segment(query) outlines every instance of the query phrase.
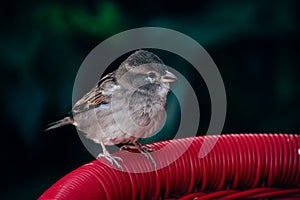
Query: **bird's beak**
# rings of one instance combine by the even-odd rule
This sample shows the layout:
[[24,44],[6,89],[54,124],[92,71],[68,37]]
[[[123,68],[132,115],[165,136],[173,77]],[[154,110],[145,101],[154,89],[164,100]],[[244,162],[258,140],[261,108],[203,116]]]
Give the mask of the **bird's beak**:
[[167,73],[160,78],[162,78],[162,82],[166,83],[175,82],[177,79],[177,77],[172,73],[168,71],[165,72]]

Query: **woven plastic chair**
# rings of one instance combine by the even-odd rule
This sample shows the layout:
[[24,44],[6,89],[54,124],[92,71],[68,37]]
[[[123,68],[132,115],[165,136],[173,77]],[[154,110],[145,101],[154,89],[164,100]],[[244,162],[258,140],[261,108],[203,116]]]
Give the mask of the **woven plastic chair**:
[[[168,150],[163,153],[152,154],[158,165],[172,159],[175,152],[186,150],[180,157],[170,164],[160,169],[143,173],[135,173],[123,172],[111,167],[105,159],[96,160],[82,166],[63,177],[43,193],[38,199],[42,200],[57,199],[57,200],[78,199],[82,200],[87,199],[300,199],[300,136],[288,134],[229,134],[218,136],[206,136],[165,141],[152,144],[147,146],[156,149],[160,149],[168,145]],[[122,158],[124,162],[122,164],[125,169],[133,170],[137,168],[146,170],[153,166],[147,159],[137,159],[130,152],[121,151],[113,154]],[[203,158],[199,157],[199,152],[204,140],[210,144],[214,144],[218,138],[217,142],[210,152]]]

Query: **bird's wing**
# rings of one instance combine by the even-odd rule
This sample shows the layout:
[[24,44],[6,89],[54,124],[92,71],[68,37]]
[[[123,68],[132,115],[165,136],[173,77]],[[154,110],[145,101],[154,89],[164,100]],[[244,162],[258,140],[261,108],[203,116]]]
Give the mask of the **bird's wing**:
[[101,104],[105,104],[109,103],[109,100],[114,92],[120,88],[114,77],[114,73],[110,73],[105,76],[99,80],[95,87],[94,87],[86,94],[80,99],[76,102],[72,109],[72,113],[75,114],[83,112],[97,107],[101,105]]

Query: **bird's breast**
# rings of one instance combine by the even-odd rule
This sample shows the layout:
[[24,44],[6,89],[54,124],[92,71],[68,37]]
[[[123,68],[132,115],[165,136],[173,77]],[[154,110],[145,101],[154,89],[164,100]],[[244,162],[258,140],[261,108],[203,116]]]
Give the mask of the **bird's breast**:
[[165,106],[166,100],[158,95],[149,95],[139,91],[132,93],[129,95],[119,94],[113,95],[109,103],[101,105],[96,108],[90,110],[76,115],[74,117],[78,129],[85,133],[88,138],[97,142],[101,141],[108,145],[121,143],[131,141],[135,138],[144,138],[149,136],[160,129],[164,121],[165,113]]

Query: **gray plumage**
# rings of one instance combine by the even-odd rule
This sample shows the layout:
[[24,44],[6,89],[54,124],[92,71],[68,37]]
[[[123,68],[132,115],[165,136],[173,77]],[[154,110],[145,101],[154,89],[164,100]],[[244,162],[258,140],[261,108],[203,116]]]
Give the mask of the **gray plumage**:
[[138,50],[128,57],[120,66],[117,70],[103,77],[89,92],[76,102],[71,111],[71,116],[65,118],[55,123],[46,130],[48,130],[69,124],[75,125],[77,129],[86,134],[86,137],[102,145],[103,150],[103,154],[99,154],[99,157],[103,156],[111,162],[115,164],[120,168],[117,158],[109,154],[104,145],[111,145],[123,143],[132,143],[155,165],[155,161],[136,140],[147,137],[159,129],[164,121],[166,105],[166,100],[169,89],[169,83],[176,80],[176,76],[169,72],[161,59],[153,53],[143,50]]

